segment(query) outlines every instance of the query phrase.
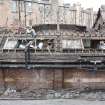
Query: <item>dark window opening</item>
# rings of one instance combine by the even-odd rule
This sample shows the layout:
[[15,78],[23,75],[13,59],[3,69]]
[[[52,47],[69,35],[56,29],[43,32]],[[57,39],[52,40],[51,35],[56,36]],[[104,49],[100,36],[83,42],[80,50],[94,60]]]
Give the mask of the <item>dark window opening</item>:
[[105,48],[105,40],[96,40],[84,39],[83,42],[84,48],[87,49],[97,49],[104,50]]
[[91,40],[91,48],[94,49],[98,49],[98,48],[100,41],[98,40]]
[[96,49],[104,50],[105,48],[105,40],[91,40],[91,48]]
[[89,39],[83,39],[83,42],[84,48],[90,48],[91,46],[91,40]]

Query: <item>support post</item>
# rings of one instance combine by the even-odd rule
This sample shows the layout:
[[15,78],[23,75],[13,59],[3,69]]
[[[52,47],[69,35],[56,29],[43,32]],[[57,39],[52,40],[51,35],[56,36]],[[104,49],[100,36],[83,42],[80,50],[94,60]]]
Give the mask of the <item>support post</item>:
[[30,69],[29,65],[30,63],[30,46],[28,46],[25,50],[25,65],[26,69]]
[[24,12],[25,24],[26,27],[27,23],[27,19],[26,12],[27,14],[26,5],[26,1],[24,1]]

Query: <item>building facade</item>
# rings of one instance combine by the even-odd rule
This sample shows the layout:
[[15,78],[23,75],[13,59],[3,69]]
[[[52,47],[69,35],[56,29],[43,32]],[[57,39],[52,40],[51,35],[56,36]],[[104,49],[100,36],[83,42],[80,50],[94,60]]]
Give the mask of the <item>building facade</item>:
[[36,0],[32,0],[20,1],[20,2],[16,0],[8,0],[8,3],[7,0],[0,0],[0,14],[1,12],[0,19],[0,26],[13,26],[13,27],[21,24],[23,26],[27,25],[27,26],[31,25],[40,24],[55,24],[59,21],[60,24],[74,24],[78,25],[87,26],[89,28],[91,28],[93,25],[96,15],[96,13],[90,8],[85,10],[80,6],[82,5],[78,3],[71,6],[70,4],[63,4],[63,0],[62,1],[52,0],[39,0],[41,1]]
[[[12,33],[8,35],[8,33],[3,36],[3,34],[0,34],[0,94],[2,94],[0,97],[11,98],[33,98],[38,99],[43,96],[43,92],[42,89],[44,90],[44,94],[46,94],[46,90],[54,90],[55,94],[55,90],[70,89],[72,90],[75,89],[79,91],[83,90],[93,90],[93,89],[97,90],[101,89],[101,90],[105,89],[105,44],[102,42],[105,42],[105,17],[104,10],[99,10],[93,29],[88,32],[86,31],[86,27],[82,26],[77,26],[76,23],[80,24],[81,21],[82,24],[82,19],[78,16],[80,16],[80,12],[77,13],[79,14],[75,14],[74,10],[71,12],[67,12],[67,18],[66,16],[64,17],[68,19],[69,13],[76,17],[71,19],[74,21],[70,21],[71,25],[67,23],[65,24],[59,24],[60,29],[60,33],[58,34],[57,26],[59,26],[56,24],[43,24],[47,21],[42,21],[43,23],[38,23],[33,26],[36,32],[37,36],[34,41],[30,34],[15,34],[15,38],[13,33]],[[57,6],[58,4],[56,4],[56,3],[52,5],[55,12],[52,12],[53,15],[53,22],[55,22],[55,18],[60,16],[55,13],[63,13],[59,12],[58,12],[59,8]],[[22,12],[17,15],[17,19],[22,23],[24,21],[28,19],[28,17],[24,19],[24,12]],[[14,95],[13,92],[12,93],[7,95],[6,93],[8,89],[16,90]],[[28,44],[33,49],[29,51],[29,48],[25,49]],[[40,92],[37,90],[41,90],[41,94],[36,95],[36,90],[39,94]],[[41,42],[43,45],[41,50],[39,46]],[[5,25],[10,21],[8,17]],[[56,11],[54,7],[58,8],[58,10]],[[37,23],[41,18],[42,17],[39,17]],[[56,22],[60,22],[60,19],[56,21]],[[28,43],[33,42],[31,45]],[[78,9],[80,5],[78,3]],[[87,19],[86,15],[84,18]],[[56,17],[54,17],[54,13],[56,16]],[[79,17],[78,20],[77,19],[76,21],[77,17]],[[28,6],[30,6],[31,7],[29,3]],[[31,9],[28,11],[32,10],[34,9]],[[38,10],[36,13],[38,14]],[[28,89],[28,92],[24,92],[27,91]],[[42,5],[42,3],[39,4]],[[28,21],[25,22],[28,23]],[[31,95],[28,94],[31,93]],[[63,7],[62,10],[63,12]],[[66,21],[61,21],[64,22]]]

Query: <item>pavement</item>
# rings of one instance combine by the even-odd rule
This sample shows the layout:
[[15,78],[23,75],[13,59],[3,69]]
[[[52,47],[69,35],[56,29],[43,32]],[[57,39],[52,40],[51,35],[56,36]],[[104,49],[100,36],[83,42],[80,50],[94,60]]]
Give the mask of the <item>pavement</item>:
[[90,101],[86,100],[74,99],[57,99],[51,100],[52,99],[48,100],[0,100],[0,105],[105,105],[105,101]]

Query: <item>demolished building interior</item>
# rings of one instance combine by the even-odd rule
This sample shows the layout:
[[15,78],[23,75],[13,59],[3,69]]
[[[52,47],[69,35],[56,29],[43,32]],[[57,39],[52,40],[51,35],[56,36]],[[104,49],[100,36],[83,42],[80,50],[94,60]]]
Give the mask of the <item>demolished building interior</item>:
[[[17,90],[21,90],[21,91],[25,89],[29,90],[38,89],[53,89],[53,90],[69,88],[75,89],[79,88],[86,89],[84,88],[99,89],[104,89],[105,87],[105,80],[104,76],[105,72],[105,48],[104,44],[105,38],[105,32],[104,21],[103,16],[101,10],[99,10],[96,21],[93,28],[90,30],[88,32],[85,26],[81,26],[66,24],[59,24],[59,32],[57,29],[57,24],[48,24],[34,25],[33,28],[34,29],[36,33],[36,37],[34,39],[30,34],[22,33],[24,34],[13,33],[10,31],[4,31],[2,27],[0,33],[0,70],[1,68],[0,75],[0,93],[3,94],[3,92],[9,88],[12,88]],[[26,45],[31,41],[32,41],[31,46],[30,44],[29,49],[26,50]],[[101,21],[99,20],[103,20],[103,22]]]

